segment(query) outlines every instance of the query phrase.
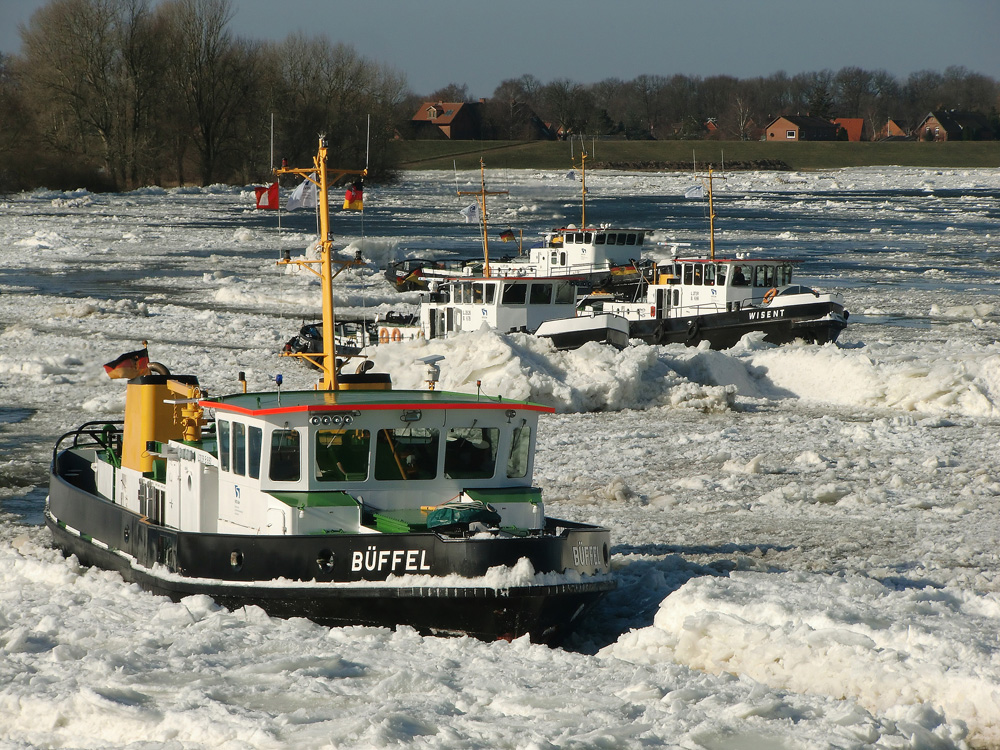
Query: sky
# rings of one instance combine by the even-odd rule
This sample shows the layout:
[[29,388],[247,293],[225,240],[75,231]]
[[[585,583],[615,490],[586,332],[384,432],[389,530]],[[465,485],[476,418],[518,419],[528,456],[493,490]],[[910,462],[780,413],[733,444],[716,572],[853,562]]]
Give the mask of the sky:
[[[831,4],[798,0],[716,0],[710,4],[673,0],[506,0],[497,3],[478,0],[366,0],[362,3],[339,0],[234,0],[235,14],[231,29],[243,37],[278,41],[297,31],[351,44],[364,56],[403,72],[413,93],[426,95],[451,83],[466,84],[470,97],[489,97],[500,82],[530,73],[544,83],[561,78],[585,84],[611,78],[630,80],[641,74],[754,77],[782,71],[792,74],[851,66],[886,71],[902,79],[917,70],[943,71],[953,64],[1000,79],[1000,45],[995,42],[1000,23],[1000,3],[995,0],[840,0]],[[21,49],[17,27],[48,0],[0,0],[0,52],[15,53]]]

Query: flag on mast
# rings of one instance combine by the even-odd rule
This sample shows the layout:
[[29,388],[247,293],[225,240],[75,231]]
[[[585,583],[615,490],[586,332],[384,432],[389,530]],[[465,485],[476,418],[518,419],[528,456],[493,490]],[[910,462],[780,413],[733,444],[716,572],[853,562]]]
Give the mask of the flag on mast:
[[276,182],[266,187],[255,187],[256,201],[256,209],[273,209],[275,210],[279,208],[279,190],[278,183]]
[[515,233],[511,229],[507,229],[500,234],[499,237],[501,241],[506,242],[511,241],[515,239]]
[[286,210],[291,211],[300,208],[316,208],[318,199],[317,196],[318,191],[315,183],[316,173],[314,172],[295,189],[289,197],[286,203]]
[[363,210],[363,186],[360,180],[353,183],[346,191],[343,205],[343,209],[348,210]]
[[113,361],[103,365],[110,378],[115,379],[125,378],[130,379],[150,374],[148,352],[147,348],[123,354]]
[[473,203],[460,211],[461,215],[465,218],[465,223],[473,223],[479,221],[479,207],[478,203]]

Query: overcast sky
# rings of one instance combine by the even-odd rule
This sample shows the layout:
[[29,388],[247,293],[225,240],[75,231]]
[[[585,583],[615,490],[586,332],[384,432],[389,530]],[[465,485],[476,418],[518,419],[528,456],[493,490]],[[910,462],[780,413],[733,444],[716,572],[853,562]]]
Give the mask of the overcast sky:
[[[588,84],[612,77],[628,80],[642,74],[708,76],[722,74],[743,78],[856,66],[871,70],[884,69],[901,79],[918,70],[942,71],[955,64],[1000,80],[1000,0],[623,0],[248,0],[234,0],[235,15],[231,28],[236,34],[256,39],[280,40],[297,31],[351,44],[365,57],[391,66],[405,74],[411,91],[425,95],[450,83],[466,84],[471,97],[489,97],[501,81],[530,73],[545,83],[560,77]],[[20,52],[19,25],[48,0],[0,0],[0,52]]]

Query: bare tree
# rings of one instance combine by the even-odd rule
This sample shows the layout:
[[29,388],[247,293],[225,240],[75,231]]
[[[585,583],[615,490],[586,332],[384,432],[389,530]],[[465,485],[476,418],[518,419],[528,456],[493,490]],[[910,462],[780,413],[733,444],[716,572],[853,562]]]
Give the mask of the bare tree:
[[86,153],[94,151],[115,184],[133,186],[150,170],[151,160],[148,149],[155,141],[153,133],[157,102],[154,95],[161,72],[162,47],[155,35],[148,0],[55,0],[35,13],[21,33],[31,85],[41,97],[38,102],[47,141],[57,148]]

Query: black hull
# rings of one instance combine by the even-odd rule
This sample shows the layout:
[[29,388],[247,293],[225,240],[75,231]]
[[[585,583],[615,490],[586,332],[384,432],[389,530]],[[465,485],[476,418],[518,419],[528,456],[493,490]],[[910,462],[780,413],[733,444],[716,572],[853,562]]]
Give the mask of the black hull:
[[558,643],[615,583],[602,575],[586,582],[516,585],[507,587],[434,585],[421,576],[415,585],[392,585],[389,575],[437,576],[455,574],[468,578],[486,575],[489,568],[500,565],[512,566],[526,556],[538,573],[588,568],[595,571],[608,569],[609,532],[599,527],[549,519],[552,534],[498,539],[477,539],[426,532],[375,535],[357,534],[286,536],[188,533],[157,525],[88,491],[82,461],[69,451],[59,455],[51,482],[45,520],[56,546],[82,563],[114,571],[148,591],[177,600],[193,594],[206,594],[228,609],[256,605],[275,617],[304,617],[326,625],[410,626],[426,634],[466,634],[485,640],[508,639],[528,635],[535,642]]
[[764,332],[764,341],[778,345],[800,340],[810,343],[822,344],[835,341],[846,326],[846,320],[831,317],[831,313],[845,314],[840,306],[828,303],[816,303],[792,307],[748,308],[737,311],[696,316],[632,321],[630,325],[630,336],[655,345],[679,343],[695,347],[706,340],[712,349],[720,350],[731,348],[745,335],[756,331]]
[[630,336],[624,332],[609,328],[561,332],[549,334],[537,334],[541,337],[550,339],[557,350],[571,350],[579,348],[590,341],[610,345],[619,350],[627,348]]

